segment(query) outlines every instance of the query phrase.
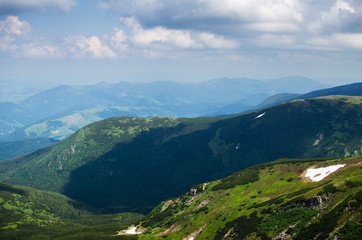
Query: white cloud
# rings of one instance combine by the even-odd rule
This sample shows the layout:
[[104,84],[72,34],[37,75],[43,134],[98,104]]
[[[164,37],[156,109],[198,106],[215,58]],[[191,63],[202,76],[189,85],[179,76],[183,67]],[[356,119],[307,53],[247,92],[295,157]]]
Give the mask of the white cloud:
[[0,13],[5,14],[21,12],[26,11],[36,11],[55,10],[68,11],[74,6],[77,4],[75,0],[1,0],[0,3],[0,9],[1,9]]
[[[302,51],[306,50],[321,51],[337,51],[362,50],[361,43],[362,27],[357,23],[362,23],[362,5],[353,0],[326,0],[319,2],[296,0],[188,0],[178,1],[156,0],[106,0],[99,3],[98,7],[110,11],[117,11],[121,16],[121,24],[117,26],[111,31],[103,36],[66,36],[53,42],[48,40],[29,39],[30,24],[14,16],[7,17],[4,21],[0,21],[0,50],[14,52],[30,57],[53,57],[106,58],[146,57],[155,58],[163,57],[180,58],[199,56],[201,58],[213,58],[216,54],[238,59],[238,53],[243,52],[243,59],[261,52],[260,50],[271,52],[284,51]],[[30,9],[55,9],[67,11],[76,4],[75,0],[60,1],[56,0],[10,1],[6,0],[0,3]]]
[[29,33],[30,29],[30,24],[26,21],[20,21],[18,17],[16,16],[8,16],[4,21],[0,21],[0,50],[5,51],[13,51],[17,49],[17,46],[15,42],[16,38],[20,38],[25,35]]
[[117,28],[115,28],[114,31],[113,35],[110,38],[108,37],[105,38],[109,38],[110,44],[112,47],[112,49],[114,49],[118,51],[119,52],[124,52],[128,50],[129,49],[129,45],[127,43],[128,37],[124,32],[124,31]]
[[[151,43],[170,44],[180,48],[197,48],[212,47],[217,45],[206,44],[201,40],[204,36],[199,33],[206,33],[215,35],[220,39],[225,39],[238,43],[239,46],[246,46],[250,48],[266,46],[271,49],[273,44],[261,43],[267,35],[273,35],[273,42],[287,43],[288,48],[305,49],[309,47],[313,49],[325,48],[324,43],[320,46],[310,45],[311,40],[317,43],[316,38],[324,39],[334,35],[349,33],[358,34],[362,33],[362,5],[359,1],[347,0],[326,0],[322,2],[298,0],[226,0],[222,1],[216,0],[190,0],[178,1],[156,0],[125,0],[121,1],[111,0],[105,0],[100,4],[103,8],[117,11],[127,19],[138,24],[139,35],[134,35],[134,40],[140,44],[147,45]],[[351,40],[341,41],[328,41],[339,46],[331,46],[327,48],[343,48],[343,41],[346,48],[358,45]],[[245,45],[245,41],[250,43]],[[281,40],[277,41],[279,36]]]
[[360,34],[346,34],[340,33],[332,36],[332,42],[335,43],[336,46],[341,46],[342,49],[347,48],[359,50],[362,50],[362,33]]
[[362,33],[360,34],[354,34],[339,33],[328,36],[319,37],[316,37],[311,39],[307,41],[307,44],[313,48],[323,50],[331,50],[335,51],[350,50],[362,50]]
[[67,38],[66,37],[67,48],[69,49],[70,53],[77,57],[103,58],[116,58],[117,54],[113,51],[96,36],[93,36],[89,38],[87,38],[83,36],[72,36]]
[[36,43],[31,43],[22,45],[22,51],[24,55],[24,56],[34,58],[60,58],[64,57],[64,54],[58,45],[50,45],[46,43],[42,42],[38,42]]
[[179,48],[197,48],[201,47],[192,39],[190,32],[181,30],[173,30],[167,29],[163,27],[155,27],[155,28],[137,31],[133,34],[132,39],[133,42],[139,45],[143,45],[147,46],[153,44],[161,46],[172,45]]
[[5,36],[0,36],[0,50],[5,51],[14,51],[17,47],[14,43],[15,40],[14,37],[12,37],[7,35]]
[[149,47],[150,46],[160,48],[172,48],[172,47],[180,49],[193,49],[216,48],[222,49],[235,48],[239,46],[239,45],[236,41],[225,39],[221,36],[206,32],[193,31],[187,30],[170,29],[160,26],[155,27],[148,29],[144,29],[133,16],[129,18],[121,18],[121,22],[123,22],[130,30],[131,34],[130,39],[134,45]]
[[217,0],[198,0],[199,3],[207,9],[204,12],[202,7],[198,9],[198,14],[204,15],[206,17],[231,18],[240,20],[244,22],[268,22],[280,22],[282,21],[299,22],[303,21],[303,15],[300,13],[301,9],[300,3],[296,0],[246,0],[242,1],[238,0],[225,0],[221,2]]
[[225,39],[221,36],[216,36],[215,34],[203,32],[199,34],[199,38],[202,43],[207,46],[211,48],[219,49],[223,49],[236,48],[239,46],[239,43],[233,40],[229,40]]
[[291,49],[296,48],[296,44],[294,36],[289,35],[273,34],[263,34],[257,39],[253,40],[255,44],[261,47],[267,48],[282,49]]
[[156,27],[149,29],[144,29],[138,22],[135,18],[131,17],[129,18],[121,18],[120,20],[129,28],[132,35],[130,40],[136,45],[147,46],[153,45],[159,47],[174,46],[178,48],[196,48],[201,47],[193,40],[189,31],[185,30],[176,30],[168,29],[164,27]]
[[30,30],[30,24],[26,21],[20,21],[18,17],[16,16],[7,16],[7,17],[4,21],[0,21],[0,33],[3,34],[7,34],[12,35],[10,34],[19,35],[17,36],[23,35],[29,32]]

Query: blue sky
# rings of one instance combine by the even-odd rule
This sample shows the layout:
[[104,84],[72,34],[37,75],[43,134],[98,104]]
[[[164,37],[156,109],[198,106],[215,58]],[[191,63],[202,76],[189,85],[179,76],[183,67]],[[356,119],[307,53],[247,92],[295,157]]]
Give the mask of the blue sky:
[[160,81],[198,82],[220,77],[245,77],[261,79],[269,79],[293,75],[301,75],[315,79],[325,83],[335,85],[361,81],[362,71],[362,0],[222,0],[105,0],[101,1],[91,0],[0,0],[0,80],[15,80],[37,85],[41,84],[48,85],[68,84],[77,85],[102,82],[137,81]]

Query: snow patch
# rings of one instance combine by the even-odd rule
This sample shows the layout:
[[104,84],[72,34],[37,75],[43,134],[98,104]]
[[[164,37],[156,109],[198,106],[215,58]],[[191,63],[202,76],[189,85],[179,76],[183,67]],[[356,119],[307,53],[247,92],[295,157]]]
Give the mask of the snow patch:
[[137,227],[135,227],[131,228],[131,229],[126,231],[125,233],[131,235],[141,234],[143,232],[137,232],[136,229],[137,231]]
[[318,168],[313,168],[307,169],[307,171],[305,175],[306,178],[310,178],[312,181],[316,182],[320,181],[326,177],[330,174],[345,166],[347,164],[337,164],[339,165],[334,165],[326,167]]
[[265,112],[255,117],[254,119],[257,119],[262,117],[267,113]]

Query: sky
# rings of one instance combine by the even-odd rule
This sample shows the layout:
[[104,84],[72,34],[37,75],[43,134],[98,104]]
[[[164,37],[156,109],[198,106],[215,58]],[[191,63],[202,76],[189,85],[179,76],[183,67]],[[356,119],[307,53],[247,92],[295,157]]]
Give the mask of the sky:
[[18,0],[0,0],[0,81],[17,81],[37,85],[55,85],[64,84],[77,85],[94,84],[100,82],[140,81],[144,82],[159,81],[199,82],[221,77],[245,77],[263,80],[296,75],[308,77],[327,84],[340,85],[352,82],[360,82],[362,75],[362,0],[189,0]]

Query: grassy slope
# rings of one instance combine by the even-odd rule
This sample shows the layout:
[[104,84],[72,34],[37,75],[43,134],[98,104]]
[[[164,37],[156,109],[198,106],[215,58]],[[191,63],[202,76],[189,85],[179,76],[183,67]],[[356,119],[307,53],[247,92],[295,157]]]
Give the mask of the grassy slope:
[[[14,184],[25,185],[41,189],[61,192],[72,198],[98,207],[115,208],[119,210],[140,208],[148,209],[165,199],[178,195],[197,183],[209,181],[224,177],[238,170],[257,164],[274,160],[283,157],[293,158],[316,157],[338,157],[362,154],[362,121],[362,97],[328,97],[324,98],[294,101],[252,113],[224,118],[199,118],[195,119],[165,118],[112,118],[89,125],[62,142],[20,158],[0,162],[0,167],[4,172],[0,175],[0,179]],[[254,119],[262,112],[267,112],[262,118]]]
[[[197,239],[272,239],[284,231],[295,239],[324,239],[332,238],[336,235],[341,239],[357,239],[362,233],[362,210],[361,206],[362,198],[362,157],[327,160],[319,159],[291,160],[286,159],[252,167],[234,174],[224,179],[196,186],[197,194],[193,196],[185,194],[173,199],[163,202],[141,221],[142,228],[145,232],[138,239],[156,239],[160,238],[175,239],[187,239],[193,236]],[[305,170],[313,166],[317,168],[337,164],[346,164],[346,166],[319,182],[305,181],[304,177]],[[323,204],[316,208],[306,206],[306,199],[311,199],[320,195]]]
[[127,213],[103,215],[96,214],[87,207],[68,198],[58,193],[42,191],[30,188],[0,183],[0,239],[79,239],[83,238],[90,239],[110,239],[120,227],[125,226],[139,219],[140,215],[132,213]]

